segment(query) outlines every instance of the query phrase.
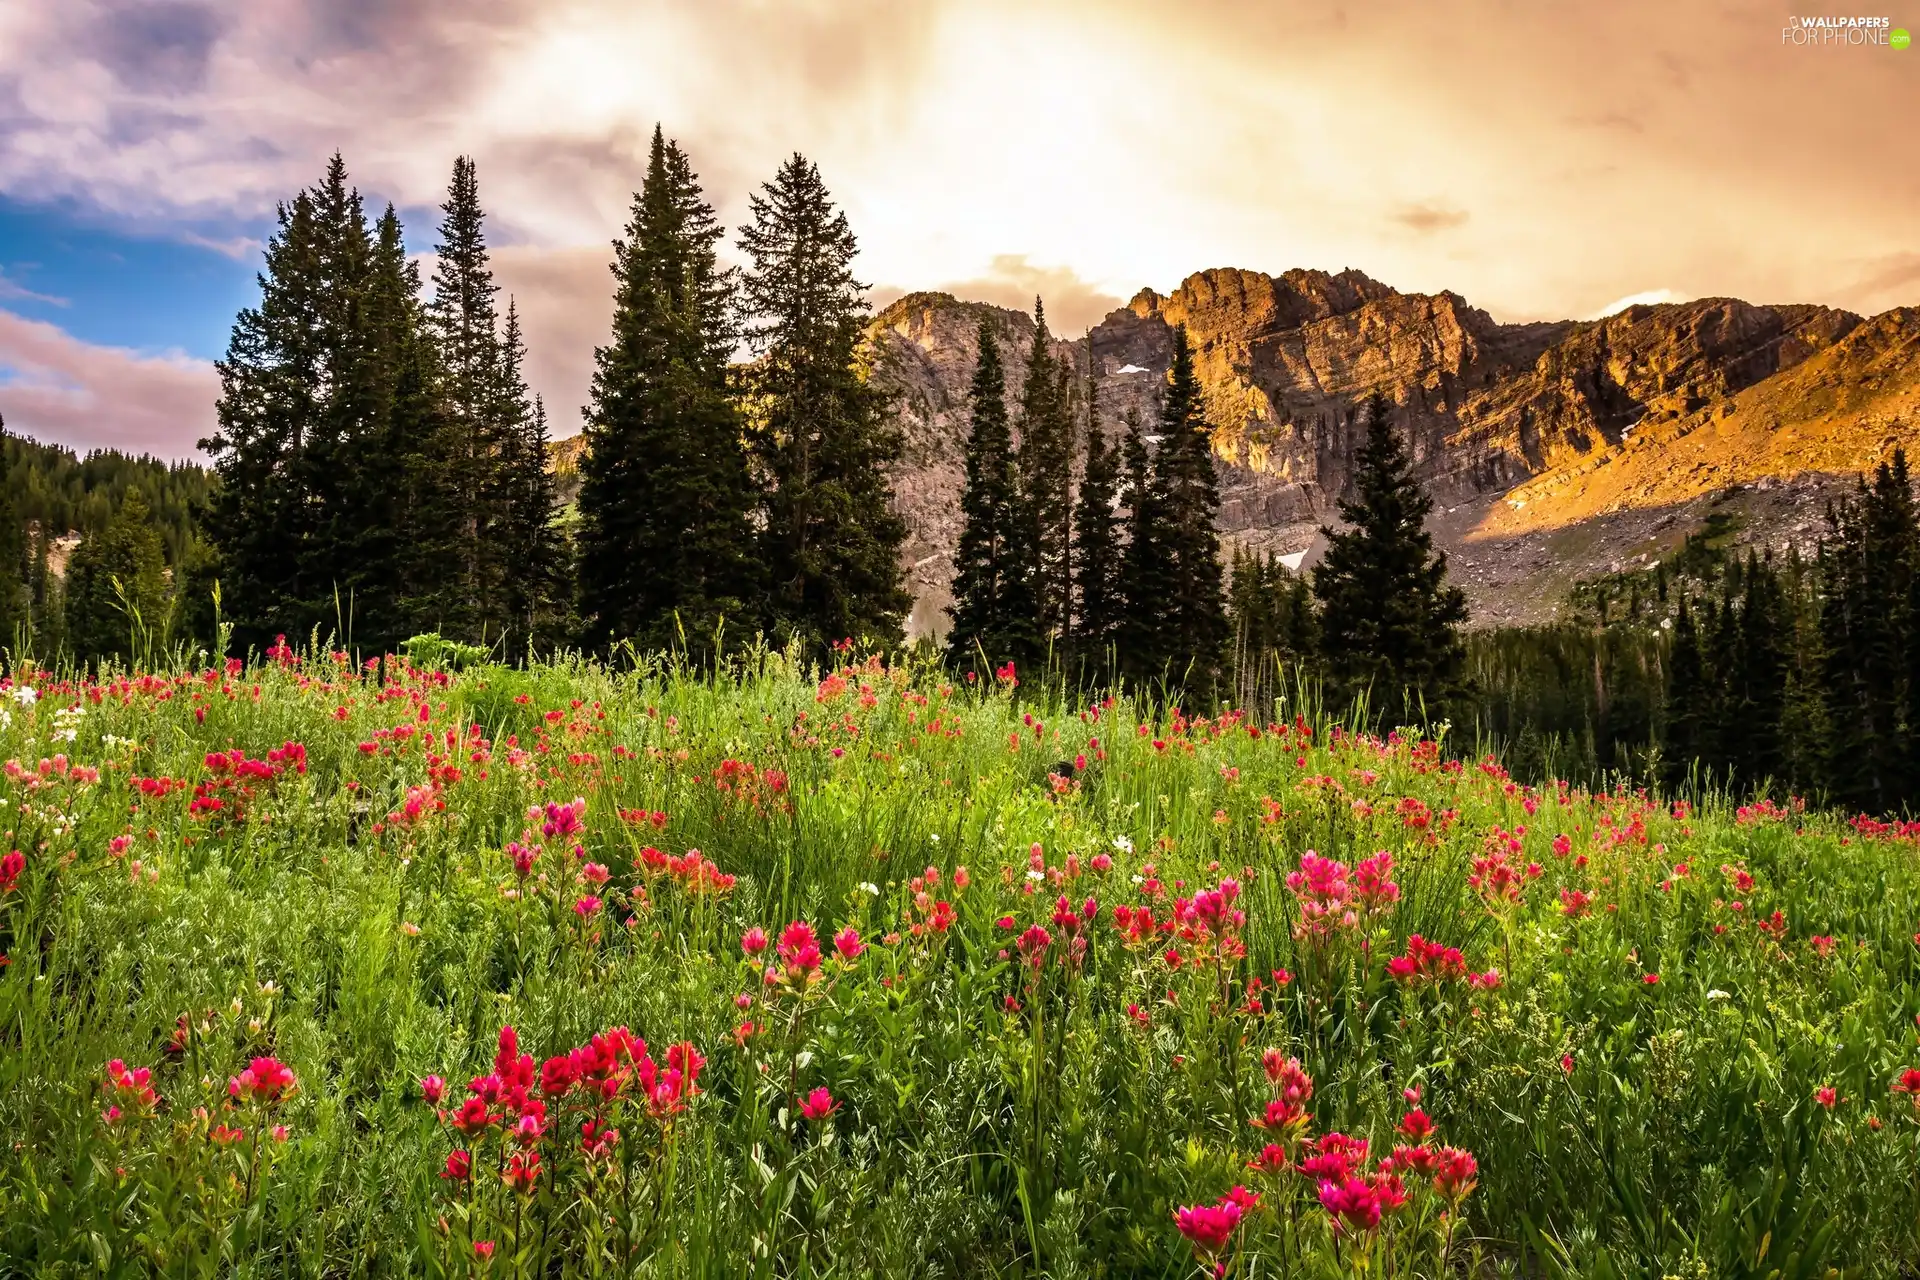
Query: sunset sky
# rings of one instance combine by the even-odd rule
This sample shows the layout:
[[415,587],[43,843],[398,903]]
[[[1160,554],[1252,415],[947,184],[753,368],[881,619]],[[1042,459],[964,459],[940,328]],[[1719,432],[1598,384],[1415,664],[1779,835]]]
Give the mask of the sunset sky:
[[[1867,312],[1920,302],[1920,48],[1782,46],[1788,12],[1773,4],[1421,0],[1299,5],[1272,0],[663,0],[20,0],[0,6],[0,412],[15,433],[185,457],[212,426],[216,371],[235,309],[248,303],[275,202],[317,179],[336,147],[368,198],[398,205],[415,249],[427,252],[454,155],[475,155],[501,282],[518,298],[533,349],[532,373],[561,435],[576,431],[592,351],[611,309],[607,265],[656,120],[688,150],[726,224],[740,221],[749,191],[795,149],[815,160],[862,241],[858,270],[881,300],[921,287],[1025,306],[1040,291],[1059,329],[1077,333],[1143,285],[1166,291],[1200,268],[1355,267],[1402,290],[1452,289],[1503,320],[1596,316],[1629,296],[1823,302]],[[1920,30],[1920,0],[1900,0],[1892,24]]]

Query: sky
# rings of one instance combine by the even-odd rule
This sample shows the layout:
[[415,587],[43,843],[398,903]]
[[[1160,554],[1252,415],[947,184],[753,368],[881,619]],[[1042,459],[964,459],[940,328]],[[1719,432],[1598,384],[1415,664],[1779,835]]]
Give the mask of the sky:
[[[1076,334],[1144,286],[1165,292],[1202,268],[1357,268],[1403,291],[1453,290],[1502,321],[1599,316],[1623,303],[1713,296],[1835,305],[1867,313],[1920,303],[1920,48],[1784,40],[1794,15],[1748,0],[1375,0],[1350,4],[1228,0],[30,0],[0,6],[0,411],[10,430],[58,443],[188,457],[213,426],[219,359],[236,311],[249,304],[277,202],[315,181],[336,149],[369,202],[397,206],[414,250],[427,254],[453,158],[475,156],[498,279],[520,305],[531,348],[529,373],[562,436],[577,429],[593,353],[611,315],[608,264],[656,121],[687,150],[725,224],[739,225],[750,193],[794,150],[813,158],[862,243],[856,269],[879,302],[922,287],[1023,307],[1040,292],[1057,331]],[[1891,0],[1890,25],[1920,31],[1920,0]]]

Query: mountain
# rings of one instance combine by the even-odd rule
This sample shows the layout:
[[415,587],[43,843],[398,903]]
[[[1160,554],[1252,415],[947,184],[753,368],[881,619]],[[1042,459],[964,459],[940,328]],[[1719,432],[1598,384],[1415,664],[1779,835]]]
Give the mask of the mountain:
[[[1360,435],[1356,412],[1377,387],[1398,403],[1420,473],[1438,500],[1434,529],[1481,623],[1544,619],[1570,581],[1654,556],[1703,522],[1709,509],[1730,508],[1746,542],[1810,547],[1827,497],[1899,444],[1920,445],[1920,309],[1899,309],[1871,318],[1815,305],[1758,306],[1727,298],[1629,308],[1598,321],[1501,324],[1454,293],[1405,294],[1357,272],[1219,270],[1193,274],[1168,296],[1145,289],[1078,340],[1055,343],[1083,372],[1092,358],[1104,429],[1116,433],[1126,405],[1149,409],[1170,361],[1172,325],[1186,324],[1207,396],[1222,484],[1221,528],[1230,540],[1283,553],[1310,551],[1320,524],[1332,522]],[[895,393],[909,449],[895,476],[896,503],[913,529],[905,560],[916,602],[911,631],[942,628],[958,522],[966,401],[979,316],[994,316],[1007,349],[1030,342],[1030,317],[938,293],[914,293],[884,308],[868,327],[874,379]]]

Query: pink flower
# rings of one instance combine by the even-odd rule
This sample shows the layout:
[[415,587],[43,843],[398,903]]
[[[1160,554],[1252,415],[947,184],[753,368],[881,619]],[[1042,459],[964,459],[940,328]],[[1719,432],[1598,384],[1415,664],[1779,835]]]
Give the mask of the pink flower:
[[866,949],[857,930],[850,926],[835,934],[833,941],[836,950],[842,958],[850,961],[855,959]]
[[1214,1205],[1202,1205],[1176,1208],[1174,1217],[1178,1231],[1192,1243],[1197,1253],[1208,1254],[1216,1253],[1226,1245],[1243,1217],[1244,1211],[1237,1202],[1228,1199]]
[[1333,1222],[1336,1233],[1345,1230],[1367,1231],[1378,1227],[1383,1211],[1380,1199],[1372,1185],[1365,1179],[1349,1176],[1338,1182],[1330,1180],[1322,1181],[1319,1186],[1319,1200]]
[[1434,1179],[1435,1189],[1446,1199],[1457,1202],[1473,1189],[1477,1180],[1477,1163],[1471,1153],[1459,1148],[1445,1147],[1438,1152],[1439,1166]]
[[1430,1139],[1435,1131],[1432,1121],[1423,1111],[1416,1108],[1408,1112],[1403,1118],[1398,1127],[1398,1131],[1404,1136],[1416,1143],[1424,1143]]
[[764,952],[769,944],[769,938],[763,928],[756,926],[750,928],[742,935],[740,944],[744,953],[748,956],[757,956]]
[[476,1257],[484,1261],[489,1260],[493,1257],[496,1247],[495,1242],[488,1240],[474,1242],[472,1248]]
[[1643,975],[1642,980],[1645,985],[1651,986],[1656,985],[1659,981],[1659,974],[1650,972]]
[[463,1149],[459,1149],[450,1153],[440,1176],[444,1179],[455,1181],[464,1181],[471,1175],[471,1157],[469,1152]]
[[583,866],[581,874],[583,879],[589,884],[600,885],[606,884],[610,877],[608,870],[604,865],[590,862]]
[[1562,1056],[1561,1065],[1563,1072],[1570,1075],[1574,1071],[1575,1059],[1571,1054]]
[[781,960],[791,969],[802,975],[808,975],[820,967],[822,957],[813,928],[808,922],[797,921],[789,924],[781,933],[777,948]]
[[589,919],[598,914],[603,905],[602,901],[599,897],[592,895],[582,895],[574,905],[574,913],[584,920]]
[[270,1104],[278,1102],[298,1087],[292,1071],[273,1057],[255,1057],[243,1072],[230,1079],[229,1090],[230,1096],[241,1101],[252,1101]]
[[806,1098],[799,1102],[800,1113],[807,1119],[813,1121],[824,1120],[838,1110],[840,1105],[825,1086],[813,1089]]
[[1837,1090],[1833,1087],[1823,1085],[1815,1090],[1815,1098],[1818,1104],[1831,1111],[1837,1104],[1838,1100]]
[[421,1085],[422,1096],[429,1105],[438,1105],[445,1094],[446,1084],[445,1080],[437,1075],[429,1075],[422,1080]]
[[17,848],[0,857],[0,895],[16,889],[17,882],[24,869],[25,863],[24,856]]

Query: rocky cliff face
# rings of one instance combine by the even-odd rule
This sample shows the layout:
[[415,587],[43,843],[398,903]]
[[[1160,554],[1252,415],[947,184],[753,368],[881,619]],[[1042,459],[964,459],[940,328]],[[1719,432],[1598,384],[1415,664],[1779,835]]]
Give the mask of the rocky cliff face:
[[[1542,616],[1562,581],[1685,535],[1684,510],[1762,481],[1797,499],[1757,507],[1748,529],[1760,541],[1790,539],[1832,485],[1920,435],[1920,313],[1899,310],[1870,320],[1821,306],[1755,306],[1730,298],[1631,308],[1599,321],[1502,325],[1455,294],[1402,294],[1356,271],[1263,273],[1228,269],[1196,273],[1166,297],[1147,289],[1059,354],[1094,368],[1103,427],[1114,433],[1129,406],[1149,416],[1170,360],[1172,326],[1186,324],[1207,398],[1222,481],[1221,529],[1232,539],[1283,553],[1306,550],[1348,483],[1361,406],[1376,388],[1396,402],[1422,475],[1441,504],[1436,527],[1484,621]],[[993,316],[1009,353],[1024,350],[1033,333],[1028,316],[925,292],[886,307],[869,328],[875,379],[897,393],[909,454],[896,476],[896,501],[914,530],[907,556],[918,633],[943,628],[957,517],[969,382],[979,316]],[[1016,396],[1020,360],[1009,359],[1010,398]]]

